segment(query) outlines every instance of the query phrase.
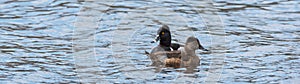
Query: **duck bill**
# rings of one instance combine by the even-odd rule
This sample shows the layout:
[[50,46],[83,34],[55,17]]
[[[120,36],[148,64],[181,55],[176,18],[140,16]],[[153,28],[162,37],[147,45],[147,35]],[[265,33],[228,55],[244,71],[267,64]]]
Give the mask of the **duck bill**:
[[204,48],[200,43],[199,45],[199,49],[203,50],[204,51],[208,51],[208,50]]
[[160,39],[159,35],[156,35],[155,39],[152,41],[151,42],[151,43],[155,43]]

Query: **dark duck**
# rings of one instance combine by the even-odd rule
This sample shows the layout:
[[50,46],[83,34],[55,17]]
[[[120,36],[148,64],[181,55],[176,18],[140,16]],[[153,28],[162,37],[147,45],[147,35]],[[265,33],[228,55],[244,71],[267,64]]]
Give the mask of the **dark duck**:
[[[157,32],[157,34],[154,41],[150,42],[152,43],[156,43],[155,42],[159,41],[159,45],[158,45],[152,49],[150,53],[146,51],[144,52],[149,55],[152,62],[152,65],[155,65],[156,66],[165,64],[164,61],[169,58],[176,56],[180,56],[180,51],[177,51],[177,50],[180,46],[180,45],[175,43],[171,43],[171,33],[169,27],[167,25],[163,25],[162,28],[161,26]],[[173,52],[168,52],[171,51]]]

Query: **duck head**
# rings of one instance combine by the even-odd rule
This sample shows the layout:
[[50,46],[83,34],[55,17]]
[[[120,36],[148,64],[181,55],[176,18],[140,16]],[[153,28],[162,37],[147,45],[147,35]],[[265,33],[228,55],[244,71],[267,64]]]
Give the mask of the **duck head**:
[[153,43],[159,41],[160,41],[160,45],[162,46],[169,47],[171,46],[171,33],[168,26],[167,25],[163,25],[157,32],[157,34],[154,41],[150,42]]
[[193,51],[197,49],[202,49],[200,50],[209,51],[203,47],[200,43],[200,42],[197,38],[193,37],[188,37],[187,41],[186,42],[185,48],[186,48]]

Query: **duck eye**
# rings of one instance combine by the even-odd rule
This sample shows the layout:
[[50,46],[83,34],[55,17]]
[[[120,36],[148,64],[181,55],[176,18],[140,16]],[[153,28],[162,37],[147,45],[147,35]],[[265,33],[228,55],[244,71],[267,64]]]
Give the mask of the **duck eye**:
[[161,32],[162,35],[166,34],[164,33],[166,32]]

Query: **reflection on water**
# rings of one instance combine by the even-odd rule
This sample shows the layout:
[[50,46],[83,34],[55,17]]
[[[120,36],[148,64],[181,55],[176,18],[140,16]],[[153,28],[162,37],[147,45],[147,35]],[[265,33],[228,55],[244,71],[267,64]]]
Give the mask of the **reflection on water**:
[[[95,1],[91,0],[87,1],[82,0],[78,1],[74,0],[2,0],[0,6],[0,83],[74,83],[85,82],[118,83],[197,83],[211,82],[226,83],[295,83],[299,82],[300,74],[300,47],[299,43],[300,39],[300,14],[299,1],[279,1],[275,0],[267,1],[248,0],[242,1],[234,1],[216,0],[212,3],[209,1],[140,1]],[[166,24],[170,26],[172,34],[172,41],[183,44],[188,36],[194,36],[198,38],[204,46],[213,51],[209,53],[197,50],[197,54],[200,58],[200,66],[196,67],[196,72],[190,74],[182,73],[187,69],[181,68],[177,69],[169,68],[163,68],[155,73],[156,67],[149,66],[151,60],[144,54],[144,50],[149,50],[158,44],[150,44],[155,36],[157,30],[162,24]]]

